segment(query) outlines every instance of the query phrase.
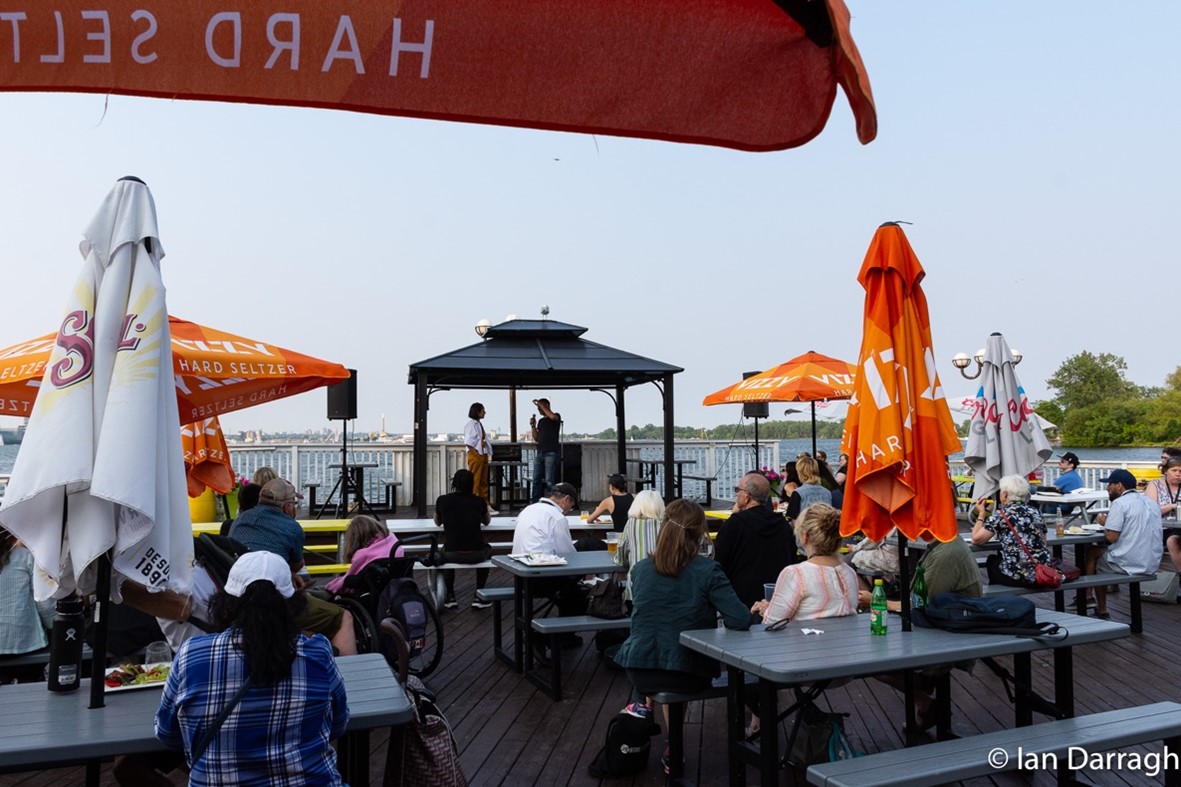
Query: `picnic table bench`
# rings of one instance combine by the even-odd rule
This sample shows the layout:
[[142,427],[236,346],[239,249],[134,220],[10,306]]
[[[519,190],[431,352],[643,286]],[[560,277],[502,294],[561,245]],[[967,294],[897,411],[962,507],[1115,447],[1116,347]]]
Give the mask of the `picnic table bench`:
[[[808,782],[826,787],[869,787],[939,785],[977,777],[991,777],[1001,772],[1058,768],[1060,780],[1071,771],[1087,767],[1081,756],[1161,740],[1165,741],[1166,750],[1176,751],[1181,744],[1181,703],[1163,702],[1144,706],[1109,711],[924,745],[811,766],[807,771]],[[1181,783],[1176,770],[1166,770],[1166,784],[1175,785]]]
[[531,672],[528,676],[534,683],[547,691],[555,702],[562,701],[561,682],[561,649],[556,638],[561,634],[593,631],[630,630],[630,618],[607,619],[588,615],[577,615],[560,617],[534,618],[531,622],[532,629],[541,636],[547,638],[550,645],[550,680],[548,684],[539,683]]
[[[986,584],[983,589],[983,596],[1010,595],[1023,595],[1050,592],[1055,593],[1055,610],[1065,611],[1064,593],[1073,589],[1080,590],[1102,586],[1126,584],[1130,585],[1130,606],[1131,630],[1135,633],[1142,633],[1142,600],[1140,590],[1140,583],[1154,580],[1157,574],[1142,574],[1132,575],[1116,573],[1107,573],[1081,576],[1075,580],[1064,583],[1057,589]],[[1086,608],[1082,595],[1077,595],[1075,601],[1077,615],[1086,616]]]

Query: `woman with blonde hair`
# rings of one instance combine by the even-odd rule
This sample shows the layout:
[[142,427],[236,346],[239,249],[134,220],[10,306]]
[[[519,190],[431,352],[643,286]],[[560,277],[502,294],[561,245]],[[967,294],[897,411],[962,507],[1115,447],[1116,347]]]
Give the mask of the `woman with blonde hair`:
[[[374,560],[390,557],[390,552],[398,542],[396,535],[389,533],[385,524],[371,516],[362,514],[353,516],[350,520],[343,537],[343,559],[350,564],[346,574],[331,580],[325,587],[333,593],[347,592],[344,586],[346,578],[355,575]],[[399,557],[403,555],[402,549],[398,548],[396,553]]]
[[267,466],[262,466],[256,470],[252,477],[251,482],[258,485],[260,487],[264,487],[270,481],[280,477],[274,468]]
[[786,567],[779,575],[772,598],[755,602],[750,611],[763,615],[763,623],[771,624],[781,620],[808,620],[856,614],[859,587],[856,571],[841,559],[840,512],[823,502],[808,507],[794,523],[794,531],[798,546],[807,556],[807,560]]
[[[676,499],[668,505],[652,556],[633,565],[631,577],[634,604],[629,635],[613,660],[625,668],[633,689],[633,701],[624,710],[631,715],[650,720],[652,713],[651,695],[661,691],[694,693],[704,690],[719,673],[718,662],[681,646],[679,639],[681,631],[715,627],[718,614],[722,615],[727,628],[746,630],[750,625],[750,614],[735,592],[718,562],[699,554],[699,544],[707,532],[704,511],[697,503]],[[661,759],[665,772],[669,772],[668,747]]]
[[661,523],[666,512],[663,500],[655,490],[648,489],[640,492],[636,495],[627,513],[628,518],[621,535],[615,557],[615,562],[626,570],[629,582],[623,597],[630,602],[632,598],[630,579],[632,569],[639,561],[649,557],[656,544]]
[[788,505],[787,516],[793,520],[799,517],[802,511],[815,504],[822,503],[832,506],[832,493],[823,486],[818,464],[814,458],[805,454],[797,459],[795,466],[798,473],[801,484],[791,495]]

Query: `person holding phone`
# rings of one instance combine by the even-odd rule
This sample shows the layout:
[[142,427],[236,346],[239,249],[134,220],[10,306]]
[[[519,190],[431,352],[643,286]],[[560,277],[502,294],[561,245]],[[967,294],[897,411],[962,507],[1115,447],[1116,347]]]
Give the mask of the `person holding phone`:
[[533,486],[531,492],[531,502],[535,503],[548,494],[548,490],[557,482],[557,471],[560,458],[560,442],[561,416],[552,410],[548,398],[532,399],[534,405],[538,407],[538,414],[530,416],[531,439],[538,445],[533,462]]

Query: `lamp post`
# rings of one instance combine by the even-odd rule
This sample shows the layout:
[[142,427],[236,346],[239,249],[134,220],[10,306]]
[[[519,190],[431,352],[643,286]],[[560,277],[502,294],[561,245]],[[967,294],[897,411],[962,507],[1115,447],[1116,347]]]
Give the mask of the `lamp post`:
[[[982,347],[971,358],[965,353],[958,353],[953,357],[951,362],[960,372],[963,377],[970,380],[978,378],[982,372],[984,355],[985,351]],[[1023,358],[1022,353],[1014,348],[1010,350],[1012,355],[1014,365],[1018,365]],[[975,361],[976,367],[975,374],[969,374],[966,370],[972,361]]]

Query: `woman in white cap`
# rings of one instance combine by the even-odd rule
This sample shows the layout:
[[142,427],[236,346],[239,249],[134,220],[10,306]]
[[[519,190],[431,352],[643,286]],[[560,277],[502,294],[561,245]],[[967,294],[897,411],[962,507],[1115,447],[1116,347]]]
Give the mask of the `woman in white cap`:
[[215,621],[226,629],[220,633],[195,637],[183,644],[175,657],[156,716],[156,736],[169,747],[183,751],[191,769],[190,784],[289,785],[342,785],[330,741],[344,733],[349,717],[343,680],[334,662],[331,644],[321,635],[306,636],[294,622],[305,602],[303,594],[294,591],[290,569],[282,557],[260,550],[243,555],[233,565],[223,591],[215,596],[212,605]]

